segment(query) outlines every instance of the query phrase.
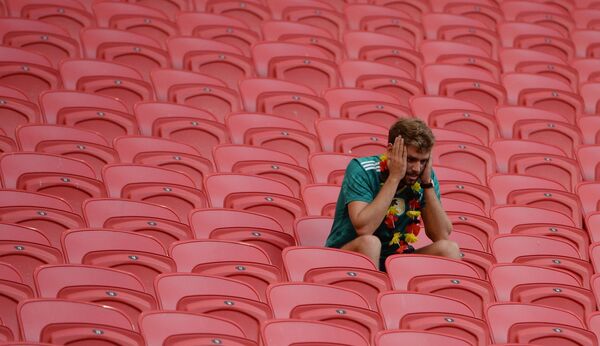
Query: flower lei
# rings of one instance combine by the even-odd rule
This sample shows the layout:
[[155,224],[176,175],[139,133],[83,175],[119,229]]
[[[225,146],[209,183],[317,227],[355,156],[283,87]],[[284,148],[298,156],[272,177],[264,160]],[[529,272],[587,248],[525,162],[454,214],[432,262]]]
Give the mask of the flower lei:
[[[396,252],[401,253],[407,249],[410,243],[414,243],[418,241],[417,237],[420,231],[420,222],[419,217],[421,216],[419,199],[417,195],[421,193],[422,189],[419,182],[417,180],[411,187],[414,196],[408,202],[409,209],[405,214],[410,218],[409,223],[404,230],[394,232],[394,235],[388,245],[393,245],[397,244],[399,247]],[[395,230],[396,226],[395,224],[398,220],[402,213],[393,201],[391,205],[388,209],[387,214],[384,220],[385,225],[390,229]],[[388,168],[387,166],[388,158],[386,154],[379,155],[380,161],[380,170],[382,174],[382,180],[386,180],[388,173]]]

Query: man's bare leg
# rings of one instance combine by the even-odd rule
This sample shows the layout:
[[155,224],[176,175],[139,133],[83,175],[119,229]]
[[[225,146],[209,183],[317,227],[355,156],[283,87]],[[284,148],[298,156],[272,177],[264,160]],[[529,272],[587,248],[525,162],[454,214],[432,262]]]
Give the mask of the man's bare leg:
[[341,249],[360,253],[365,255],[371,259],[375,265],[376,268],[379,268],[379,263],[381,252],[381,241],[376,236],[372,235],[362,235],[344,245]]
[[415,250],[415,253],[420,254],[424,254],[433,255],[451,258],[460,259],[460,249],[457,243],[453,241],[443,239],[445,240],[439,240],[429,245],[419,249]]

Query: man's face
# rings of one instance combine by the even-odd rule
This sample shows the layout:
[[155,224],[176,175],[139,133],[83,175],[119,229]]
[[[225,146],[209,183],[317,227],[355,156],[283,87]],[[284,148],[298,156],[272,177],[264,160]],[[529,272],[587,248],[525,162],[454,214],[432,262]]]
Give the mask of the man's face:
[[407,167],[406,174],[403,180],[405,184],[410,185],[414,184],[417,181],[424,170],[429,159],[431,152],[419,152],[418,148],[410,145],[406,147],[408,148],[407,157]]

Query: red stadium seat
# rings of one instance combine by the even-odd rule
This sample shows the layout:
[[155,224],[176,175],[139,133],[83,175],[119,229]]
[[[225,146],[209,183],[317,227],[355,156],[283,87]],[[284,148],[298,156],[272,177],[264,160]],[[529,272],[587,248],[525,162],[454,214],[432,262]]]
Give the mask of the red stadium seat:
[[579,254],[584,260],[588,260],[588,251],[587,249],[590,243],[590,235],[588,232],[581,228],[570,226],[551,224],[553,223],[530,223],[519,225],[513,228],[512,234],[523,235],[539,235],[557,239],[567,242],[578,250]]
[[395,10],[388,6],[371,6],[366,9],[363,5],[354,9],[352,14],[347,13],[347,16],[351,16],[356,19],[355,24],[350,24],[357,30],[392,36],[407,43],[410,49],[405,49],[403,44],[397,47],[404,53],[411,55],[410,50],[414,50],[423,42],[424,36],[424,31],[419,19],[409,16],[406,11],[400,10]]
[[265,301],[265,294],[267,286],[272,283],[285,281],[285,273],[279,268],[272,264],[266,252],[257,246],[246,243],[221,240],[197,240],[174,243],[170,248],[170,256],[177,263],[177,272],[189,272],[222,277],[229,277],[243,282],[253,287],[258,293],[261,301]]
[[492,218],[498,222],[500,234],[507,234],[512,232],[513,228],[521,224],[532,223],[554,223],[559,225],[574,226],[574,222],[570,217],[558,212],[550,210],[525,206],[511,205],[506,205],[504,206],[496,206],[492,208],[491,214]]
[[565,12],[556,7],[551,5],[549,1],[545,3],[536,1],[529,2],[525,1],[511,1],[506,3],[502,3],[500,6],[504,14],[505,19],[508,21],[517,21],[518,16],[524,13],[535,12],[544,12],[550,14],[559,15]]
[[596,145],[586,145],[580,146],[577,150],[577,158],[580,165],[582,174],[585,181],[595,181],[600,180],[600,161],[598,153],[600,153],[600,146]]
[[593,58],[580,58],[572,60],[571,65],[577,70],[579,77],[579,83],[592,82],[596,82],[600,80],[598,79],[600,72],[600,64],[597,59]]
[[102,135],[110,144],[113,138],[121,135],[134,134],[138,133],[137,125],[135,120],[124,103],[113,97],[79,91],[55,90],[45,92],[40,95],[40,105],[47,123],[51,124],[64,125],[79,128],[96,132]]
[[83,212],[88,226],[95,228],[105,228],[121,230],[149,235],[157,239],[167,248],[173,241],[193,239],[193,236],[188,225],[179,221],[177,214],[165,207],[153,204],[123,199],[115,199],[88,199],[83,204]]
[[[514,48],[504,48],[500,50],[499,59],[502,65],[503,70],[505,73],[510,72],[529,72],[521,70],[525,68],[529,65],[537,66],[545,62],[546,66],[564,65],[564,61],[554,55],[544,52],[530,49]],[[552,76],[552,71],[548,71],[546,74]]]
[[520,120],[515,123],[513,136],[516,138],[536,141],[556,146],[561,149],[570,157],[574,157],[575,148],[582,144],[582,134],[578,127],[564,122],[553,122],[539,119],[539,120],[534,119],[532,120]]
[[580,86],[579,92],[584,101],[585,105],[585,111],[587,114],[596,115],[600,109],[598,108],[598,104],[600,99],[597,95],[600,89],[600,83],[596,82],[587,82]]
[[252,77],[255,75],[254,68],[252,62],[248,57],[244,56],[241,50],[232,45],[214,40],[182,36],[168,39],[168,49],[173,67],[177,69],[182,69],[206,74],[212,77],[218,78],[224,81],[229,88],[236,90],[240,79]]
[[305,85],[311,88],[319,95],[326,89],[339,86],[339,78],[336,64],[329,60],[329,56],[324,53],[318,48],[308,45],[295,43],[279,42],[263,42],[252,47],[252,51],[258,77],[269,77],[293,82]]
[[[478,138],[481,143],[487,145],[495,140],[499,137],[497,125],[495,117],[487,113],[483,112],[464,110],[440,110],[432,112],[429,117],[429,123],[432,127],[449,130],[452,130],[472,135]],[[441,139],[436,136],[436,139]]]
[[558,190],[543,188],[527,188],[513,191],[508,196],[508,204],[514,204],[542,208],[557,211],[562,213],[570,217],[578,228],[583,228],[582,213],[577,195],[563,190]]
[[431,11],[431,6],[428,2],[424,2],[416,0],[374,0],[374,4],[396,9],[403,11],[407,13],[413,18],[420,22],[422,15]]
[[598,58],[600,55],[600,43],[599,45],[600,37],[596,30],[575,30],[571,35],[572,41],[575,47],[576,56],[579,58]]
[[313,90],[303,85],[275,79],[258,78],[241,80],[239,85],[241,97],[244,103],[244,109],[249,112],[259,112],[281,116],[287,118],[301,122],[311,133],[314,133],[314,124],[317,119],[327,117],[328,113],[328,107],[326,101],[316,95]]
[[291,229],[284,229],[280,223],[271,217],[261,214],[238,210],[210,208],[211,209],[197,209],[189,213],[189,221],[196,239],[208,239],[238,241],[252,244],[264,250],[267,254],[271,262],[278,267],[282,266],[281,252],[285,247],[296,245],[296,241],[292,235]]
[[138,315],[144,311],[157,309],[157,303],[153,296],[145,292],[142,282],[133,275],[124,271],[94,266],[72,265],[54,265],[38,267],[35,272],[35,280],[38,293],[40,298],[54,298],[78,300],[101,304],[112,307],[126,314],[134,324],[134,328],[138,330],[137,323]]
[[486,28],[485,24],[477,20],[465,16],[443,13],[430,13],[423,15],[422,19],[425,30],[426,37],[429,39],[437,39],[445,28],[446,27],[455,27],[462,26],[476,28]]
[[490,148],[495,154],[498,172],[503,173],[509,173],[509,161],[517,155],[524,154],[536,154],[547,155],[566,156],[564,151],[554,146],[534,141],[528,140],[500,139],[491,143]]
[[[70,37],[69,33],[61,27],[41,21],[35,20],[16,18],[2,18],[0,21],[0,39],[4,45],[23,49],[43,55],[50,60],[54,68],[56,68],[61,59],[68,57],[77,58],[81,55],[78,42]],[[22,32],[24,27],[29,30]]]
[[41,192],[63,198],[68,201],[73,210],[78,213],[81,211],[81,203],[86,199],[92,197],[106,197],[106,192],[103,183],[98,180],[91,166],[84,162],[76,159],[51,154],[31,153],[21,153],[5,154],[0,159],[0,170],[2,174],[2,183],[5,188],[18,189],[34,192]]
[[335,215],[336,203],[337,202],[341,187],[339,185],[323,184],[311,184],[304,187],[302,191],[302,198],[305,204],[307,212],[307,215],[320,216],[329,216],[333,217]]
[[92,5],[95,16],[99,27],[115,29],[133,32],[150,38],[158,42],[162,49],[166,49],[166,38],[179,34],[176,26],[168,17],[164,12],[145,5],[130,3],[108,2],[97,2]]
[[445,166],[437,165],[437,164],[432,167],[436,171],[436,175],[440,181],[443,180],[455,180],[462,181],[475,184],[480,184],[482,183],[477,176],[464,170],[457,169]]
[[30,101],[35,103],[40,93],[46,90],[59,88],[63,85],[61,79],[64,79],[52,65],[47,58],[39,54],[28,51],[24,49],[2,46],[0,49],[0,62],[3,66],[0,70],[0,83],[7,86],[17,89],[25,94]]
[[5,86],[0,86],[0,114],[3,120],[0,126],[0,134],[2,138],[0,141],[0,153],[18,151],[17,143],[15,143],[16,135],[15,129],[20,125],[40,123],[43,117],[41,115],[37,104],[28,101],[27,97],[19,91],[13,88]]
[[[573,342],[568,337],[564,339],[553,328],[558,327],[562,330],[566,331],[585,327],[582,320],[575,315],[565,310],[531,304],[519,303],[494,303],[487,307],[486,314],[487,320],[492,336],[492,340],[497,343],[515,342],[518,340],[519,332],[523,332],[523,337],[530,337],[532,336],[552,342],[553,340],[559,344],[566,342]],[[541,325],[547,328],[535,328]],[[519,327],[525,327],[525,330],[519,330]],[[530,331],[529,336],[526,331]]]
[[432,332],[409,330],[390,330],[388,331],[381,331],[376,338],[376,345],[381,346],[390,346],[408,342],[409,343],[421,345],[441,345],[439,344],[450,346],[463,346],[474,345],[465,340],[445,334],[441,334]]
[[261,322],[273,317],[270,307],[264,302],[260,302],[258,293],[252,286],[237,280],[215,276],[208,276],[191,273],[175,273],[161,275],[156,279],[155,286],[163,310],[176,310],[188,313],[199,313],[212,317],[223,318],[239,326],[247,339],[258,340],[258,336]]
[[562,185],[565,190],[572,192],[577,184],[581,181],[581,173],[576,161],[565,157],[561,155],[543,154],[519,154],[512,157],[509,161],[509,171],[513,173],[522,174],[545,178],[557,182]]
[[176,311],[154,311],[145,313],[140,316],[140,324],[147,346],[172,345],[189,343],[202,344],[223,344],[239,346],[257,346],[255,342],[247,338],[246,334],[234,323],[230,322],[224,318],[199,314]]
[[21,302],[18,307],[19,323],[23,331],[23,340],[59,343],[90,343],[106,341],[123,345],[144,345],[143,337],[134,331],[132,323],[124,313],[116,309],[92,303],[58,299],[32,299]]
[[176,20],[179,31],[182,35],[214,40],[232,45],[241,50],[246,56],[250,56],[250,47],[260,40],[260,35],[254,31],[249,29],[248,25],[241,20],[223,15],[210,13],[188,12],[179,13]]
[[121,162],[143,164],[167,168],[184,173],[190,177],[194,182],[201,182],[204,176],[214,171],[213,163],[209,159],[204,157],[196,150],[190,146],[176,141],[153,137],[137,136],[124,136],[115,138],[113,145],[115,149],[119,154]]
[[455,199],[471,203],[479,207],[488,215],[491,208],[495,203],[494,195],[491,189],[484,185],[454,180],[443,180],[438,183],[442,197],[446,199]]
[[309,133],[305,127],[300,122],[278,116],[259,113],[240,113],[229,115],[226,120],[226,124],[231,136],[232,143],[237,144],[246,144],[263,147],[286,153],[294,157],[302,167],[308,168],[308,156],[312,153],[321,151],[321,146],[316,136]]
[[[335,10],[332,6],[325,2],[319,1],[310,1],[305,0],[299,1],[293,1],[269,0],[269,4],[274,13],[274,19],[281,19],[286,21],[297,22],[316,26],[326,30],[335,38],[340,38],[346,27],[346,23],[342,14]],[[277,4],[278,9],[273,8]],[[275,13],[279,12],[279,18]]]
[[124,270],[136,276],[142,283],[146,292],[154,294],[153,280],[156,275],[167,272],[174,272],[176,268],[174,260],[166,256],[166,251],[160,242],[156,238],[123,230],[97,229],[74,229],[64,232],[61,240],[67,261],[72,264],[83,264]]
[[494,237],[491,241],[491,245],[492,251],[499,263],[511,263],[518,259],[522,261],[519,257],[534,255],[560,256],[578,258],[582,257],[577,248],[570,244],[556,237],[549,237],[537,235],[517,234],[501,234]]
[[[414,44],[415,39],[421,41],[421,36],[403,38],[387,33],[382,33],[367,31],[351,31],[344,34],[344,43],[349,59],[355,59],[366,60],[388,64],[405,70],[414,79],[420,79],[418,71],[423,62],[423,56],[416,51]],[[368,12],[358,12],[357,14],[371,19],[367,22],[360,25],[365,28],[384,18],[389,19],[392,14],[388,13],[386,17],[378,16],[369,16]],[[412,21],[406,21],[405,25],[410,26],[415,24]],[[362,7],[370,5],[351,5],[354,6]],[[383,11],[391,11],[389,8]]]
[[358,332],[345,326],[340,326],[324,322],[312,321],[293,319],[285,320],[270,320],[265,322],[262,326],[262,335],[265,346],[269,346],[301,344],[324,344],[356,346],[366,346],[370,343]]
[[571,120],[568,115],[564,115],[559,112],[528,107],[520,106],[503,106],[497,108],[495,115],[500,131],[501,136],[506,139],[513,138],[514,133],[513,130],[515,124],[521,120],[546,120],[550,122],[568,122]]
[[267,293],[269,304],[273,309],[274,317],[280,319],[290,318],[295,319],[321,321],[342,326],[353,325],[353,329],[358,332],[367,340],[372,340],[377,332],[383,328],[383,324],[378,313],[369,309],[368,304],[359,294],[350,290],[341,288],[324,285],[303,283],[282,283],[269,286]]
[[[600,183],[595,181],[591,182],[582,182],[576,187],[576,191],[581,203],[582,208],[584,216],[588,216],[593,213],[600,211]],[[593,229],[588,227],[588,231]]]
[[[486,25],[488,29],[495,30],[497,25],[498,24],[504,21],[504,15],[501,9],[497,7],[497,3],[488,1],[476,1],[472,2],[461,2],[457,3],[447,2],[442,9],[448,13],[466,16],[480,21]],[[441,3],[437,1],[433,3]]]
[[315,247],[289,247],[283,250],[284,266],[290,281],[295,282],[300,281],[326,284],[348,288],[357,292],[368,301],[371,309],[377,309],[376,304],[377,294],[391,289],[391,285],[386,274],[378,271],[372,261],[365,256],[358,253],[331,248]]
[[332,184],[342,185],[341,184],[343,180],[346,168],[354,156],[345,154],[321,152],[312,154],[309,159],[309,165],[312,176],[315,183]]
[[456,231],[457,230],[472,235],[478,239],[480,239],[485,247],[486,252],[488,248],[489,239],[498,233],[498,224],[491,218],[479,215],[460,212],[446,212]]
[[153,203],[169,207],[176,213],[181,221],[186,222],[188,212],[194,208],[204,208],[207,204],[207,200],[203,191],[199,189],[201,182],[194,183],[186,174],[169,169],[144,165],[128,164],[115,164],[105,166],[102,173],[108,192],[109,197],[116,198],[125,198]]
[[432,114],[437,111],[446,111],[450,109],[459,109],[469,111],[474,111],[483,112],[483,109],[479,105],[463,100],[451,97],[426,95],[424,96],[418,96],[410,99],[410,107],[414,115],[428,123],[429,123],[429,119]]
[[203,74],[187,71],[182,71],[171,69],[158,69],[151,72],[151,78],[156,94],[158,100],[162,102],[167,102],[180,104],[189,106],[206,111],[212,114],[222,123],[225,118],[225,116],[231,112],[241,110],[238,93],[234,90],[227,87],[225,83],[219,79]]
[[320,246],[324,245],[329,234],[333,223],[333,217],[307,216],[296,219],[294,227],[294,236],[299,246]]
[[102,167],[106,164],[119,162],[119,157],[116,151],[110,147],[105,138],[94,132],[71,127],[55,125],[25,125],[17,128],[17,137],[21,150],[26,151],[35,151],[41,153],[48,153],[70,157],[87,162],[94,170],[96,176],[100,176]]
[[66,59],[61,62],[59,68],[65,89],[108,96],[123,101],[127,106],[130,113],[135,103],[141,101],[149,101],[154,99],[152,87],[148,82],[144,81],[141,74],[131,67],[112,62],[97,60],[71,59]]
[[548,27],[537,24],[518,22],[506,22],[498,25],[498,31],[503,47],[510,47],[527,49],[531,49],[551,54],[561,59],[566,62],[575,57],[575,50],[572,41],[563,37],[559,31]]
[[227,0],[206,0],[205,8],[208,13],[222,14],[234,18],[238,19],[246,23],[248,27],[256,32],[260,32],[260,22],[270,19],[271,15],[269,8],[261,3],[253,2],[247,2],[242,8],[237,1]]
[[485,183],[488,176],[496,172],[496,160],[493,151],[487,147],[468,143],[448,141],[438,141],[436,144],[436,149],[433,153],[433,161],[434,165],[439,164],[474,174],[479,179],[479,183]]
[[344,119],[322,119],[317,124],[317,131],[321,145],[324,151],[350,154],[359,156],[376,155],[383,153],[387,148],[387,130],[383,127],[354,120]]
[[322,28],[308,24],[286,21],[274,21],[270,20],[262,23],[261,28],[265,41],[275,41],[295,43],[307,44],[315,47],[319,49],[331,59],[339,63],[345,58],[346,54],[344,47],[341,42],[334,38],[330,32]]
[[486,52],[475,46],[457,42],[438,40],[433,40],[422,43],[421,47],[421,51],[425,57],[425,63],[440,63],[474,67],[489,72],[494,76],[495,80],[499,81],[502,68],[496,59],[490,58]]

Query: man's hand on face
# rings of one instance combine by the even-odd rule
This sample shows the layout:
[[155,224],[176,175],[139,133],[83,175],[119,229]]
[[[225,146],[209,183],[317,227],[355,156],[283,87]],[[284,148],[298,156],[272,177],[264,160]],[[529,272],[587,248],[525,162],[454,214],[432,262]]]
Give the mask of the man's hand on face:
[[432,161],[432,156],[430,155],[426,165],[422,173],[420,178],[422,183],[431,183]]
[[388,158],[388,162],[389,178],[397,179],[399,181],[403,179],[406,173],[407,167],[407,153],[408,151],[404,144],[404,139],[398,135],[395,140]]

